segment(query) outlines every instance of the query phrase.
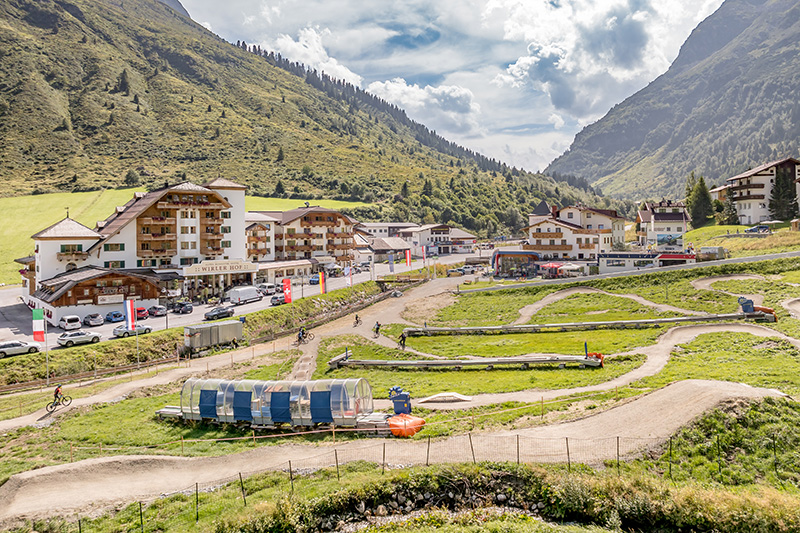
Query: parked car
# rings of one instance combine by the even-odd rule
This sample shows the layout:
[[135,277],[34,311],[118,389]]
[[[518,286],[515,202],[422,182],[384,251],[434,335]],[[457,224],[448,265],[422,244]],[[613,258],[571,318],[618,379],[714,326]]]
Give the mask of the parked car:
[[147,311],[150,316],[156,317],[165,316],[167,313],[167,307],[160,305],[152,305]]
[[105,321],[102,315],[98,313],[93,313],[86,316],[83,320],[83,324],[87,326],[96,326],[103,325]]
[[362,261],[359,266],[362,270],[367,271],[369,271],[371,267],[371,266],[369,261]]
[[765,233],[770,231],[770,226],[761,224],[745,229],[745,233]]
[[271,305],[278,305],[285,304],[285,297],[283,293],[279,294],[277,294],[271,298]]
[[275,284],[269,283],[262,283],[257,285],[257,288],[265,295],[271,295],[276,293],[277,291]]
[[113,329],[113,335],[116,337],[127,337],[131,335],[140,335],[149,333],[152,331],[150,327],[137,324],[134,329],[127,328],[127,325],[121,324]]
[[468,274],[474,274],[476,271],[475,267],[466,265],[462,267],[459,267],[463,274],[467,275]]
[[5,341],[0,342],[0,358],[12,355],[16,355],[26,353],[35,353],[41,351],[41,345],[36,342],[31,342],[15,340]]
[[313,274],[309,279],[309,285],[316,285],[320,284],[320,278],[319,274]]
[[193,303],[186,301],[182,302],[179,302],[174,305],[173,311],[178,314],[191,314],[193,311]]
[[143,319],[147,319],[149,316],[148,310],[144,307],[138,307],[135,309],[136,315],[136,319],[143,320]]
[[62,346],[70,347],[77,344],[97,343],[101,338],[99,334],[81,330],[77,331],[74,331],[61,334],[57,339],[58,344]]
[[453,269],[448,269],[447,271],[447,275],[448,277],[455,276],[461,276],[463,275],[463,271],[459,269],[455,268]]
[[58,327],[66,331],[77,329],[81,329],[80,328],[82,324],[80,317],[76,315],[66,315],[60,318],[58,323]]
[[106,314],[105,320],[112,323],[123,321],[125,320],[125,315],[120,311],[112,311]]
[[234,314],[234,309],[229,307],[217,307],[207,311],[204,315],[204,320],[215,320],[223,318],[232,317]]
[[264,298],[262,294],[255,286],[244,286],[240,287],[236,287],[229,290],[226,295],[227,300],[234,305],[244,304],[256,301],[260,301]]

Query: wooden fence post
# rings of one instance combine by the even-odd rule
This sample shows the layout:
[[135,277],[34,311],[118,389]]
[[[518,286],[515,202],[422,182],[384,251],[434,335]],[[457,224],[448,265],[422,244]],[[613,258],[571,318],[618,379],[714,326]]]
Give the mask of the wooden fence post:
[[565,437],[566,450],[567,456],[568,468],[568,472],[571,472],[571,464],[570,451],[569,446],[568,437]]
[[470,446],[473,462],[474,465],[476,462],[475,454],[473,445],[471,433],[468,433],[469,440]]

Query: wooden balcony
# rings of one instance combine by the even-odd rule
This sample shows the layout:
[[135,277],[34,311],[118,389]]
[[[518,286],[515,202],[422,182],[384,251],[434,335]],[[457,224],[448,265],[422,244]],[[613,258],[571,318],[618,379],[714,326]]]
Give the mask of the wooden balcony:
[[206,225],[221,225],[225,222],[223,219],[219,218],[207,218],[203,217],[199,219],[201,224]]
[[170,217],[141,217],[136,220],[140,226],[145,225],[155,225],[172,226],[176,224],[177,222],[176,218]]
[[543,238],[548,238],[563,239],[563,232],[532,232],[530,237],[534,239]]
[[568,244],[566,245],[558,245],[543,244],[539,245],[524,245],[522,249],[526,250],[541,251],[539,250],[548,251],[572,251],[573,246]]
[[224,236],[222,233],[210,233],[206,232],[208,233],[200,233],[199,235],[201,240],[222,240]]
[[177,235],[176,233],[160,233],[142,234],[141,232],[138,236],[138,240],[147,242],[154,241],[159,241],[172,240],[176,239]]
[[345,254],[343,255],[335,256],[335,259],[337,263],[343,263],[350,262],[354,260],[354,255],[350,254]]
[[137,256],[142,258],[157,257],[171,257],[177,254],[177,249],[170,248],[168,249],[137,250]]
[[761,194],[748,194],[746,195],[732,196],[731,199],[734,202],[752,200],[761,200],[765,199],[765,195]]
[[314,250],[314,246],[310,245],[286,245],[288,246],[281,247],[282,251],[291,252],[309,252]]
[[331,232],[329,231],[325,233],[325,238],[330,239],[352,239],[354,236],[354,234],[350,232]]
[[763,189],[766,185],[763,183],[752,183],[748,184],[742,184],[728,187],[728,191],[736,191],[750,189]]
[[207,256],[217,256],[223,254],[223,249],[220,247],[216,247],[200,246],[200,252]]
[[334,244],[328,243],[325,247],[329,250],[349,250],[354,248],[355,247],[354,243],[350,242],[351,243]]
[[593,250],[593,249],[597,248],[598,244],[596,243],[579,243],[577,248],[584,250]]
[[67,261],[80,261],[88,259],[89,253],[87,252],[77,252],[58,252],[56,255],[58,261],[66,260]]
[[336,221],[324,221],[300,220],[301,227],[336,227],[339,223]]

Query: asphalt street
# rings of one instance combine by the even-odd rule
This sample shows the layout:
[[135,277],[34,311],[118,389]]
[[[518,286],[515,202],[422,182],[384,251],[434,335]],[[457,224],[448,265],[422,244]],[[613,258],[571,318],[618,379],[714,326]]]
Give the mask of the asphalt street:
[[[21,286],[13,286],[0,289],[0,340],[14,340],[33,341],[31,310],[21,301]],[[192,314],[182,315],[171,313],[163,317],[152,317],[140,321],[141,325],[149,327],[154,331],[171,327],[191,325],[201,323],[205,312],[218,306],[214,305],[196,305]],[[270,307],[270,295],[261,301],[237,306],[233,306],[235,317]],[[307,279],[305,284],[293,285],[292,294],[294,299],[313,296],[320,294],[320,285],[309,285]],[[113,338],[112,331],[119,323],[106,323],[100,326],[91,327],[82,326],[84,330],[101,333],[102,340]],[[47,343],[50,349],[58,349],[57,339],[64,331],[48,324]],[[445,265],[464,261],[466,254],[455,254],[447,256],[440,256],[435,262]],[[411,267],[407,267],[404,262],[395,264],[395,273],[399,274],[423,267],[423,261],[413,261]],[[327,285],[329,291],[345,287],[346,281],[344,277],[329,278]],[[353,283],[363,283],[372,279],[372,272],[363,272],[353,276]],[[375,265],[375,277],[389,274],[389,265],[380,263]],[[223,307],[232,307],[226,302]]]

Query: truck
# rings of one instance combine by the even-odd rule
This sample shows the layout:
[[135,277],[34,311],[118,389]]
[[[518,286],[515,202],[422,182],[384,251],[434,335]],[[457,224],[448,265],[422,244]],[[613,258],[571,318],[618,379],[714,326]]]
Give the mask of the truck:
[[254,286],[243,286],[233,288],[228,291],[227,296],[228,299],[231,304],[238,305],[245,304],[251,302],[263,300],[263,294]]
[[188,326],[184,326],[184,346],[186,351],[191,354],[214,346],[235,344],[243,340],[243,322],[239,320],[228,320],[220,322]]

